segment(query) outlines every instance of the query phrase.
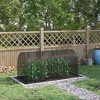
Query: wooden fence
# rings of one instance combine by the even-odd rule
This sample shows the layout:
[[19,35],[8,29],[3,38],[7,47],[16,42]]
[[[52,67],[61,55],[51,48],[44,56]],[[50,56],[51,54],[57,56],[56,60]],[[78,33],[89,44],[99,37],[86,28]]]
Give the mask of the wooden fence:
[[17,62],[18,56],[21,52],[26,52],[39,51],[43,51],[59,49],[74,49],[78,57],[78,60],[81,61],[83,57],[87,57],[91,50],[93,51],[93,49],[97,47],[99,48],[100,40],[100,30],[91,30],[88,28],[85,30],[74,30],[56,31],[44,31],[43,27],[42,29],[41,27],[40,31],[18,32],[0,32],[0,66],[17,66]]

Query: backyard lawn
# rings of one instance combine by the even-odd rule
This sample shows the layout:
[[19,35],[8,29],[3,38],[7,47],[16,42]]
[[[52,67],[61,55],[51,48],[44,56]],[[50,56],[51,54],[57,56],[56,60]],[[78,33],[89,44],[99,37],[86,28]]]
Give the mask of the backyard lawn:
[[84,81],[76,82],[75,84],[82,87],[92,91],[95,93],[100,95],[100,65],[87,66],[85,65],[83,66],[79,66],[79,70],[81,74],[86,76],[90,78],[89,79]]
[[4,74],[0,75],[0,100],[79,100],[79,99],[72,95],[68,94],[62,90],[61,90],[55,86],[49,86],[37,88],[27,89],[23,87],[19,84],[16,83],[9,78],[9,76],[13,75],[11,74]]
[[[18,84],[9,78],[9,76],[11,76],[14,74],[1,74],[0,77],[0,100],[79,100],[78,98],[74,96],[67,93],[60,89],[55,86],[52,85],[44,87],[35,88],[29,89],[25,88],[19,84]],[[99,64],[98,66],[93,65],[95,66],[89,66],[83,65],[85,66],[79,66],[79,72],[84,75],[88,76],[89,78],[88,80],[77,82],[75,84],[82,87],[92,91],[95,93],[99,94],[100,96],[100,68]]]

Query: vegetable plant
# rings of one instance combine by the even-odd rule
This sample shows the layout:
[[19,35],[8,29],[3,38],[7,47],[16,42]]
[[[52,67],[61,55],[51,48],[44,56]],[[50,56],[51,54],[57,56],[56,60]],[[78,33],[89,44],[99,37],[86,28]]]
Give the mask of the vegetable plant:
[[28,61],[24,63],[22,69],[20,73],[21,75],[26,77],[27,81],[39,81],[48,79],[53,78],[51,79],[60,78],[64,78],[69,76],[70,69],[69,66],[69,61],[63,58],[50,58],[44,61],[40,60],[36,60],[32,62],[33,61]]

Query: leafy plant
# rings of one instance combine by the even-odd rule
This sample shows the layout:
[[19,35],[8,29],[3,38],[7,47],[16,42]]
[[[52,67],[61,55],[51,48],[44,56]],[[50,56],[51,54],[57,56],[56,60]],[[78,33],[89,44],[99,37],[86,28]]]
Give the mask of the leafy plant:
[[18,71],[19,76],[24,76],[25,77],[27,81],[31,81],[32,79],[32,63],[29,59],[29,61],[25,62],[19,72]]
[[45,65],[45,62],[38,60],[36,62],[35,60],[32,64],[32,79],[45,79],[47,76],[47,69]]
[[48,65],[47,63],[48,75],[50,77],[55,77],[53,78],[62,77],[66,77],[64,76],[69,75],[69,66],[68,68],[69,61],[62,58],[54,58],[52,59],[48,59],[47,61]]
[[25,76],[27,79],[27,81],[37,80],[41,81],[39,80],[46,80],[48,78],[63,78],[69,76],[69,73],[70,69],[68,65],[69,65],[69,61],[63,58],[53,58],[51,59],[47,59],[46,61],[38,60],[37,60],[33,62],[29,61],[23,64],[23,67],[21,71],[21,75]]

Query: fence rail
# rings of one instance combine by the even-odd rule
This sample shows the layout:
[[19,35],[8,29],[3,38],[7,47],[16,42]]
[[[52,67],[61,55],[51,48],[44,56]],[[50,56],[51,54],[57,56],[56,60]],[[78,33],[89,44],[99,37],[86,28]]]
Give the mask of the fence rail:
[[[85,30],[79,31],[81,30],[76,30],[72,31],[41,31],[39,32],[40,31],[28,32],[17,32],[19,33],[15,32],[0,32],[0,47],[1,47],[0,49],[5,48],[21,47],[25,47],[29,46],[27,47],[35,46],[33,47],[39,46],[39,43],[41,43],[41,38],[44,38],[43,43],[44,41],[44,46],[54,46],[58,45],[73,44],[85,44],[86,42],[85,38],[86,39],[85,35],[86,31]],[[39,36],[41,36],[41,32],[42,32],[42,37]]]
[[76,53],[78,56],[79,60],[84,56],[88,55],[90,49],[92,49],[96,47],[99,47],[100,43],[100,30],[91,30],[88,28],[85,30],[77,30],[53,31],[44,31],[43,27],[42,29],[41,27],[40,31],[32,31],[26,32],[28,31],[22,32],[0,32],[0,66],[17,66],[17,61],[18,55],[22,52],[39,51],[49,50],[53,49],[52,50],[57,48],[61,49],[65,49],[69,48],[74,49]]
[[[98,43],[100,42],[100,30],[92,30],[86,29],[88,30],[75,30],[59,31],[46,31],[42,30],[38,31],[20,32],[0,32],[0,49],[7,48],[20,47],[18,48],[29,47],[39,47],[41,42],[40,40],[41,40],[45,43],[42,45],[47,46],[69,45],[70,43],[70,45],[81,44],[86,44],[87,46],[87,41],[89,41],[89,44]],[[41,37],[41,33],[42,35],[42,37]],[[43,38],[44,39],[40,39],[42,38]],[[88,35],[89,33],[89,37]]]

